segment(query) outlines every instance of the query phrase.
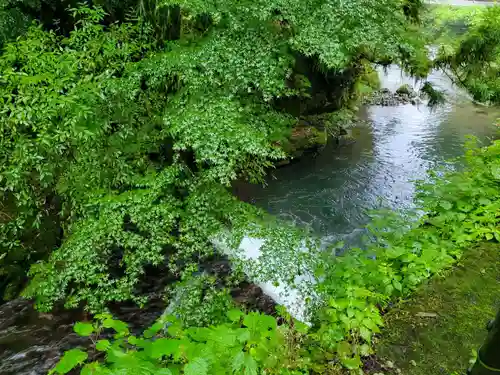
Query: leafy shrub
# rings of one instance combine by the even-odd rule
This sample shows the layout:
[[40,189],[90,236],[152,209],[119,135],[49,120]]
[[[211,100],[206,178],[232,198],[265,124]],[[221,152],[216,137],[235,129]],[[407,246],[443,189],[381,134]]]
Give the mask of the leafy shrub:
[[311,334],[324,350],[335,353],[344,366],[355,369],[361,365],[361,356],[369,354],[371,340],[383,324],[381,311],[391,299],[405,297],[423,281],[452,264],[461,257],[466,247],[475,242],[493,240],[500,241],[500,141],[495,141],[491,146],[483,148],[474,147],[471,140],[465,158],[466,166],[464,170],[444,173],[430,172],[430,181],[420,183],[417,200],[419,212],[425,212],[424,216],[410,220],[395,212],[382,212],[374,216],[369,228],[376,239],[366,250],[352,249],[344,256],[332,259],[328,255],[317,273],[321,280],[317,287],[326,302],[325,307],[317,317],[316,328]]
[[[307,331],[307,326],[294,321],[278,326],[276,320],[272,317],[256,313],[245,314],[237,310],[228,310],[226,316],[226,322],[220,325],[202,328],[197,327],[185,328],[174,317],[164,316],[140,336],[132,336],[126,324],[106,314],[98,315],[96,323],[77,323],[74,327],[75,332],[82,336],[90,336],[96,350],[105,354],[107,360],[104,364],[97,362],[85,363],[90,355],[76,348],[66,352],[50,374],[66,374],[78,365],[84,365],[80,374],[161,374],[165,375],[180,374],[192,375],[257,374],[264,370],[269,374],[305,374],[307,370],[307,361],[301,357],[301,350],[297,345],[302,337]],[[112,340],[100,338],[100,334],[105,329],[111,329],[116,332]]]
[[[419,211],[426,213],[418,217],[406,216],[396,212],[376,212],[368,228],[376,240],[366,249],[350,249],[347,254],[333,258],[326,252],[316,271],[317,280],[316,291],[324,302],[315,312],[312,327],[306,331],[306,327],[288,318],[289,328],[295,327],[301,335],[288,332],[285,336],[294,343],[291,347],[288,341],[280,341],[282,358],[287,367],[266,367],[267,373],[294,373],[278,371],[301,370],[317,373],[325,373],[338,370],[340,365],[348,369],[355,370],[361,367],[363,357],[372,354],[372,340],[383,325],[381,313],[391,300],[405,297],[427,278],[451,265],[463,256],[467,246],[480,241],[500,241],[500,141],[495,141],[490,147],[476,148],[471,138],[464,160],[464,169],[459,171],[431,172],[428,181],[420,183],[417,201]],[[271,322],[272,318],[260,315],[250,314]],[[272,345],[267,354],[272,357],[275,349]],[[294,355],[287,352],[292,346]],[[225,348],[229,357],[232,350]],[[84,358],[81,353],[74,358]],[[290,362],[285,362],[290,358],[295,358]]]
[[437,66],[451,71],[457,83],[463,86],[471,93],[475,100],[487,103],[500,103],[500,84],[498,79],[500,59],[500,6],[493,6],[476,13],[472,18],[469,28],[456,47],[451,49],[441,48],[440,53],[436,61]]
[[[39,309],[48,310],[59,301],[70,307],[84,305],[93,312],[102,310],[108,301],[145,300],[134,289],[148,266],[164,267],[177,279],[190,264],[197,264],[214,251],[208,240],[220,230],[244,222],[253,211],[235,200],[226,189],[237,178],[259,181],[274,161],[285,156],[280,145],[298,119],[273,107],[274,99],[305,95],[304,90],[288,87],[298,55],[308,57],[322,75],[349,74],[360,60],[377,61],[381,55],[393,62],[409,62],[422,47],[408,31],[409,23],[399,0],[339,2],[321,1],[251,2],[242,8],[239,1],[227,0],[218,3],[144,1],[124,23],[115,1],[102,1],[105,8],[82,6],[71,11],[60,28],[46,24],[31,28],[14,43],[7,43],[0,59],[1,82],[0,91],[1,104],[0,179],[2,211],[0,272],[5,276],[3,289],[14,295],[23,286],[29,266],[31,282],[23,295],[36,300]],[[40,241],[54,227],[53,241]],[[58,4],[50,2],[49,8],[64,13]],[[155,25],[156,21],[166,21],[168,26]]]
[[220,324],[225,320],[226,312],[234,308],[234,304],[228,290],[217,285],[217,280],[214,276],[202,275],[189,277],[180,283],[176,284],[173,293],[173,298],[169,299],[170,306],[167,310],[171,310],[170,314],[178,316],[184,326],[189,327],[203,327]]

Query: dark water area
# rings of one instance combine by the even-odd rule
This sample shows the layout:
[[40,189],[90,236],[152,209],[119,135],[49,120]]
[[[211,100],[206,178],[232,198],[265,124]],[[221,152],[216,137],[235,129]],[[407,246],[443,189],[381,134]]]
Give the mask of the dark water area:
[[[77,336],[73,331],[73,326],[76,321],[86,321],[90,316],[82,311],[60,309],[47,314],[37,312],[30,301],[20,299],[16,299],[0,306],[0,375],[46,375],[65,351],[80,346],[87,349],[91,343],[90,338]],[[144,309],[140,309],[134,304],[120,304],[111,308],[113,315],[119,319],[128,323],[132,332],[139,333],[146,327],[150,326],[163,312],[165,308],[165,300],[158,298],[153,298]]]
[[[46,375],[51,368],[56,364],[65,351],[76,347],[80,347],[88,350],[90,360],[94,360],[102,354],[92,350],[91,340],[87,337],[79,337],[73,330],[74,323],[80,321],[89,321],[91,316],[81,310],[72,310],[56,309],[50,313],[41,313],[36,311],[30,301],[21,299],[16,299],[0,306],[0,375]],[[155,273],[140,285],[141,295],[147,295],[150,299],[143,309],[132,303],[119,303],[108,306],[110,311],[115,318],[127,323],[132,334],[139,335],[165,312],[165,310],[175,306],[175,297],[168,301],[165,295],[165,287],[172,283],[171,279]],[[261,311],[272,316],[275,312],[275,303],[269,296],[265,295],[257,285],[244,281],[238,285],[231,287],[230,292],[236,305],[240,305],[245,309]],[[226,258],[217,257],[199,267],[203,273],[213,275],[221,280],[230,273],[230,265]],[[111,332],[101,334],[101,338],[111,338]],[[78,371],[72,371],[70,375],[78,374]]]
[[[301,226],[308,226],[327,244],[340,239],[357,243],[364,232],[363,227],[368,219],[367,210],[380,208],[403,209],[412,208],[415,189],[415,180],[425,178],[427,169],[439,166],[456,167],[449,160],[462,156],[467,135],[475,135],[482,144],[488,144],[498,132],[495,121],[500,115],[500,110],[472,103],[466,94],[454,86],[446,75],[436,71],[428,78],[438,88],[446,92],[448,101],[442,106],[431,108],[426,105],[370,106],[361,108],[359,116],[367,121],[349,131],[357,142],[340,148],[332,142],[318,155],[306,157],[289,166],[273,170],[264,186],[242,184],[237,187],[238,193],[245,199],[263,208],[270,213]],[[394,91],[405,82],[417,88],[421,84],[406,76],[396,66],[380,72],[383,87]]]

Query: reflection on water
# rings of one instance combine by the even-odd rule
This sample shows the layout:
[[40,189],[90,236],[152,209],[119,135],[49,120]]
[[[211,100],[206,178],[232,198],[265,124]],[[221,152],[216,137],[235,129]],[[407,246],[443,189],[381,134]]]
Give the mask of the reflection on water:
[[[448,78],[442,73],[434,72],[429,79],[439,88],[446,91],[449,100],[445,105],[432,109],[423,104],[419,106],[403,105],[393,107],[371,106],[361,110],[360,116],[368,120],[369,124],[361,126],[352,130],[357,143],[340,148],[330,145],[317,156],[304,159],[290,166],[273,171],[267,182],[267,187],[251,187],[245,194],[250,195],[254,203],[271,213],[301,225],[309,226],[327,240],[352,234],[355,238],[366,221],[366,211],[378,207],[404,208],[411,205],[414,192],[413,180],[425,177],[426,170],[435,165],[444,165],[447,161],[463,154],[463,145],[467,134],[476,135],[481,141],[487,143],[494,133],[495,110],[472,104],[465,94],[453,86]],[[420,83],[402,75],[398,68],[392,67],[385,72],[381,71],[383,87],[395,90],[405,82],[417,87]]]

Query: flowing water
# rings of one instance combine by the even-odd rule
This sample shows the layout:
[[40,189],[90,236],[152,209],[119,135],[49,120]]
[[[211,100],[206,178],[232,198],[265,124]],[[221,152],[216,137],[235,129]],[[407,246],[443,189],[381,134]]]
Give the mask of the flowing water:
[[[360,116],[368,121],[364,124],[349,130],[357,141],[350,145],[339,148],[332,143],[317,155],[304,158],[292,165],[274,170],[267,180],[265,187],[243,185],[238,187],[238,194],[273,214],[302,226],[309,226],[327,243],[340,239],[357,241],[367,220],[367,210],[383,207],[399,209],[411,206],[415,188],[414,180],[424,178],[428,168],[445,164],[449,160],[463,155],[466,136],[470,134],[475,135],[483,144],[487,144],[498,132],[494,123],[500,112],[496,109],[473,104],[466,94],[454,86],[446,75],[435,71],[428,79],[438,88],[446,92],[448,101],[444,105],[431,109],[427,105],[369,106],[361,109]],[[383,87],[394,91],[404,83],[419,86],[412,79],[403,75],[398,67],[391,67],[385,71],[380,71]]]

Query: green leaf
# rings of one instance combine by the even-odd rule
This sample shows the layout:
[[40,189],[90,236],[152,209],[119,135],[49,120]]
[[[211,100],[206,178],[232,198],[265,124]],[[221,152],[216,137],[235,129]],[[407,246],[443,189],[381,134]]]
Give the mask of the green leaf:
[[244,317],[243,323],[250,331],[255,332],[259,330],[259,314],[257,313],[252,312]]
[[301,322],[297,320],[294,320],[294,327],[297,331],[298,332],[302,334],[307,334],[308,330],[309,332],[309,327],[308,325]]
[[203,358],[198,357],[186,364],[184,368],[184,374],[187,375],[208,375],[209,363]]
[[101,351],[107,351],[111,346],[111,342],[110,344],[109,340],[104,339],[99,341],[98,340],[95,346],[96,350]]
[[337,353],[339,357],[346,357],[351,355],[352,353],[352,348],[350,343],[346,341],[344,341],[337,344]]
[[180,340],[161,338],[154,341],[151,345],[151,357],[157,359],[158,359],[164,356],[169,356],[174,355],[174,356],[178,353],[180,344]]
[[244,314],[240,310],[234,309],[232,309],[227,312],[227,315],[231,322],[235,322],[239,321]]
[[72,349],[65,352],[63,356],[53,370],[51,370],[51,374],[55,373],[56,374],[66,374],[76,367],[84,362],[88,358],[88,354],[82,350],[76,349]]
[[73,328],[76,333],[80,336],[89,336],[93,333],[94,329],[93,325],[91,323],[87,323],[77,322],[74,326]]
[[478,201],[481,205],[486,205],[484,206],[491,204],[491,200],[488,199],[488,198],[481,197]]
[[111,319],[107,319],[103,321],[103,327],[106,328],[111,328],[115,330],[118,334],[125,335],[129,333],[128,326],[127,324],[119,320]]
[[362,363],[359,356],[355,355],[357,356],[355,356],[351,358],[341,358],[341,362],[343,366],[344,366],[348,369],[357,369],[361,367]]
[[80,375],[90,375],[105,374],[105,371],[98,362],[94,362],[86,364],[85,364],[80,373]]
[[492,174],[495,179],[500,180],[500,162],[497,161],[497,162],[491,164],[490,169]]
[[371,354],[372,352],[372,350],[370,346],[371,345],[363,344],[359,346],[359,354],[362,356],[367,356]]
[[446,210],[447,210],[447,211],[452,209],[453,205],[453,204],[447,201],[443,200],[441,201],[440,201],[439,205]]
[[243,328],[239,329],[238,329],[237,333],[238,341],[241,343],[248,341],[251,337],[251,333],[249,329]]
[[372,332],[368,329],[365,327],[360,327],[360,335],[365,341],[370,342],[371,342]]
[[244,367],[244,372],[242,372],[246,375],[257,375],[258,373],[258,365],[254,358],[249,354],[245,352]]
[[172,371],[170,369],[166,368],[163,368],[155,371],[153,375],[173,375]]
[[155,322],[152,326],[145,331],[143,335],[146,338],[150,338],[154,336],[160,331],[164,328],[164,324],[161,322]]
[[399,281],[394,279],[392,282],[392,284],[396,290],[401,291],[402,291],[402,285]]
[[233,357],[232,364],[232,369],[233,373],[241,373],[242,370],[245,362],[245,353],[241,351],[240,351]]

